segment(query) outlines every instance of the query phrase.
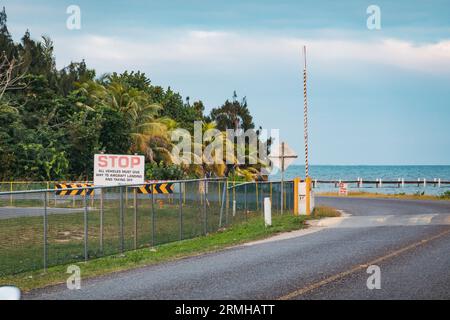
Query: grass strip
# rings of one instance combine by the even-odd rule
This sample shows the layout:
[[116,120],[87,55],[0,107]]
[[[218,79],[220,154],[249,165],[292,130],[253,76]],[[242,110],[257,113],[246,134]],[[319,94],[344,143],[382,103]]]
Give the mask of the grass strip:
[[[239,223],[204,236],[136,250],[91,260],[86,263],[82,262],[72,263],[81,267],[81,275],[83,279],[160,263],[197,255],[208,252],[212,252],[232,246],[255,240],[263,239],[280,233],[306,228],[305,220],[327,217],[335,217],[341,215],[335,209],[327,207],[317,207],[311,216],[295,216],[288,214],[281,216],[274,216],[272,220],[272,226],[266,228],[261,217],[252,217],[246,222]],[[0,285],[16,285],[24,292],[34,289],[65,282],[70,275],[66,273],[68,264],[50,267],[45,274],[42,270],[19,273],[14,275],[0,277]]]

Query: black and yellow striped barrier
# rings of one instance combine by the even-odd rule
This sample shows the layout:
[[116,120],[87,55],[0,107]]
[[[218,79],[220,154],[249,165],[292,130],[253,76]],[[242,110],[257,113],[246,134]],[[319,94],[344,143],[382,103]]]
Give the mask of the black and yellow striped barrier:
[[80,195],[84,196],[87,192],[87,195],[91,195],[94,193],[94,189],[83,189],[71,190],[69,189],[80,188],[84,188],[91,187],[94,185],[90,184],[55,184],[55,194],[57,195],[64,196],[68,195],[71,196]]
[[151,194],[152,192],[152,187],[154,190],[154,194],[172,194],[174,191],[174,184],[172,183],[157,183],[155,184],[148,184],[141,186],[137,188],[137,193],[146,194]]

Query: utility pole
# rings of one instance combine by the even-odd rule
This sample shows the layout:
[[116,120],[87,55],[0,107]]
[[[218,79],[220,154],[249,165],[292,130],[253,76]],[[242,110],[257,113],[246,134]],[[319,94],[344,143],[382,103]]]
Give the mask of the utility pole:
[[307,93],[307,75],[306,52],[306,46],[303,46],[304,66],[303,72],[304,102],[304,133],[305,155],[305,183],[306,195],[305,199],[306,205],[306,216],[311,214],[310,206],[311,202],[311,179],[309,176],[308,150],[308,116]]
[[307,78],[306,57],[306,46],[303,46],[304,64],[303,74],[304,94],[304,134],[305,156],[305,177],[308,178],[309,176],[308,152],[308,119],[307,92]]

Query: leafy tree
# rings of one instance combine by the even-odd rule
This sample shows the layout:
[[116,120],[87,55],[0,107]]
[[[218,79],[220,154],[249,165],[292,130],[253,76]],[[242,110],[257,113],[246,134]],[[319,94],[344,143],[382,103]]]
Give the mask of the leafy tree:
[[244,97],[241,102],[237,102],[237,96],[236,92],[234,92],[232,101],[226,100],[224,104],[220,107],[212,109],[210,116],[210,120],[216,122],[218,130],[235,129],[242,129],[244,130],[253,129],[254,127],[253,119],[248,108],[246,98]]
[[136,89],[140,91],[143,91],[147,93],[150,88],[151,80],[146,77],[145,73],[131,71],[131,72],[126,71],[121,74],[114,72],[110,75],[106,76],[104,82],[107,85],[113,83],[120,83],[126,87]]
[[108,107],[103,107],[100,109],[101,115],[101,127],[99,137],[99,141],[101,148],[104,153],[117,154],[124,154],[128,152],[130,145],[131,141],[129,128],[126,120],[123,115],[119,113]]
[[181,168],[180,166],[174,165],[167,165],[162,162],[158,163],[160,164],[154,163],[149,163],[146,167],[146,178],[154,180],[178,180],[186,178],[185,172]]
[[72,91],[76,89],[78,84],[94,79],[95,75],[95,70],[88,69],[86,64],[84,60],[80,62],[71,62],[69,65],[58,72],[58,83],[57,85],[58,93],[62,95],[68,95]]
[[4,52],[9,59],[12,59],[13,57],[17,57],[17,49],[13,41],[6,24],[7,20],[7,15],[4,6],[2,10],[0,13],[0,43],[1,53],[3,53]]
[[185,100],[177,91],[153,85],[148,77],[140,71],[106,74],[96,79],[95,70],[89,69],[85,61],[73,62],[59,71],[56,67],[53,42],[49,37],[44,36],[37,40],[32,39],[28,29],[18,44],[13,41],[6,24],[7,16],[4,7],[0,14],[0,179],[28,179],[46,180],[61,179],[91,179],[94,153],[140,153],[146,155],[149,177],[155,179],[178,179],[184,177],[222,176],[230,174],[249,178],[260,165],[238,166],[233,159],[231,165],[222,164],[182,165],[173,164],[171,134],[174,129],[181,127],[193,132],[195,121],[203,121],[203,131],[213,128],[221,130],[219,136],[206,138],[200,147],[205,150],[219,141],[225,145],[236,142],[228,141],[223,131],[227,128],[240,128],[245,130],[254,127],[245,97],[240,103],[235,93],[231,102],[227,100],[221,107],[212,110],[209,117],[204,117],[205,107],[201,100],[192,102],[188,96]]
[[17,170],[27,172],[29,178],[37,180],[64,179],[69,163],[64,152],[59,152],[53,147],[45,147],[40,144],[30,143],[32,144],[19,143],[17,150],[18,154],[17,161]]

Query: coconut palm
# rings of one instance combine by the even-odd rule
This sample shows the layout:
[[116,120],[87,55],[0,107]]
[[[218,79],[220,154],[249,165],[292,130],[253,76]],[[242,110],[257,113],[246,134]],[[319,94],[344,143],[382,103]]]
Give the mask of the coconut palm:
[[147,93],[138,89],[129,87],[119,82],[109,82],[105,86],[95,81],[88,81],[80,85],[79,91],[89,98],[86,104],[79,103],[79,105],[88,108],[95,108],[95,105],[103,104],[123,114],[128,122],[130,128],[132,143],[130,149],[130,153],[143,153],[149,161],[163,160],[170,163],[171,161],[170,153],[171,145],[169,137],[169,126],[174,127],[173,120],[165,118],[159,118],[158,114],[161,109],[160,105],[152,102]]

